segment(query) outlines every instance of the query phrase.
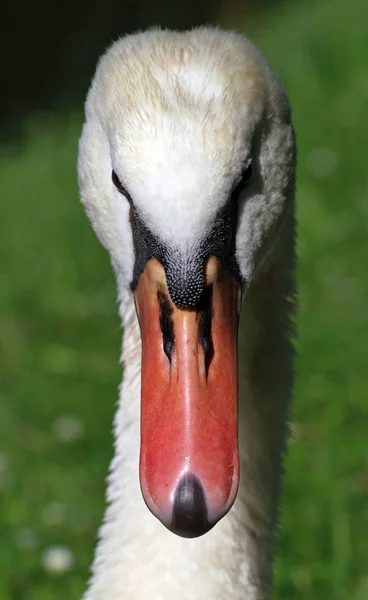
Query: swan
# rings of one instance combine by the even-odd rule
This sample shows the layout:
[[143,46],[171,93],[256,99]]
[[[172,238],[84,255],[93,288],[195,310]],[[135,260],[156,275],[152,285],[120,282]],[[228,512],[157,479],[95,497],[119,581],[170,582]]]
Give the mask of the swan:
[[[78,174],[81,200],[98,238],[109,252],[116,277],[123,330],[122,358],[124,374],[115,422],[115,452],[108,479],[107,504],[85,600],[270,600],[272,591],[272,569],[289,410],[293,384],[293,347],[295,299],[295,142],[289,103],[284,89],[259,50],[243,36],[208,26],[182,32],[154,29],[120,38],[101,57],[85,103],[85,120],[79,145]],[[237,366],[238,321],[242,306],[239,335],[241,363]],[[238,369],[240,392],[238,404]]]

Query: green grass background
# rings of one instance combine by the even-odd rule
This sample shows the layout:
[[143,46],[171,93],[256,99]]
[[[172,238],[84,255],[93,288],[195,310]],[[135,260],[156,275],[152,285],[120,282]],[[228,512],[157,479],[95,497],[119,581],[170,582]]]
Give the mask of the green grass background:
[[[105,251],[99,245],[78,202],[75,171],[76,145],[82,119],[80,112],[67,116],[44,116],[27,121],[26,144],[21,151],[3,147],[0,162],[1,205],[0,210],[0,316],[1,372],[0,403],[0,600],[78,600],[85,586],[97,529],[103,514],[104,479],[112,452],[111,426],[121,374],[118,364],[120,337],[113,277]],[[292,439],[288,460],[279,556],[276,567],[276,600],[368,600],[368,405],[367,401],[368,265],[367,223],[368,213],[367,147],[368,69],[368,6],[364,0],[300,0],[264,14],[246,30],[267,55],[286,86],[292,102],[299,147],[298,186],[300,310],[299,317],[299,354]],[[71,569],[61,575],[44,568],[44,551],[57,544],[69,548],[76,559]],[[74,438],[66,441],[60,431],[69,421],[76,430]]]

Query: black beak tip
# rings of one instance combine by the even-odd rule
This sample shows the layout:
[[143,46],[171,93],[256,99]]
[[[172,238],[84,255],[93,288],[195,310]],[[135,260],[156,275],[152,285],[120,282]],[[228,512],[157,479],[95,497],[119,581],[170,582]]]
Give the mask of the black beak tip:
[[212,527],[207,518],[207,508],[204,491],[200,481],[194,474],[189,474],[183,476],[178,485],[175,494],[173,511],[171,524],[169,528],[174,533],[182,537],[189,538],[199,537],[209,531]]

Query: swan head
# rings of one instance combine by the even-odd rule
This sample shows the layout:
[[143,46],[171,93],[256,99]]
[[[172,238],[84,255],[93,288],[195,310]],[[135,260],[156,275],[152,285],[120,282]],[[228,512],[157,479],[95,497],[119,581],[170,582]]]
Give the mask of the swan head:
[[120,39],[101,57],[86,103],[86,118],[79,146],[78,174],[82,201],[96,233],[110,253],[117,276],[134,293],[142,340],[142,394],[140,480],[144,499],[152,512],[171,530],[190,538],[205,533],[229,510],[235,498],[239,479],[239,463],[237,443],[237,327],[242,293],[250,285],[271,249],[291,204],[294,185],[295,147],[289,105],[282,87],[258,50],[242,36],[210,28],[200,28],[181,33],[155,29]]

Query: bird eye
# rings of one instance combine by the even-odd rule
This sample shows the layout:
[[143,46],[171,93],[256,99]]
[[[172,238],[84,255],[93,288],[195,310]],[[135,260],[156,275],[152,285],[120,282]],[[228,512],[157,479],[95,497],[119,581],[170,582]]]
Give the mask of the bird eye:
[[113,182],[118,191],[125,196],[130,202],[131,200],[129,194],[120,181],[115,171],[113,169],[112,172],[112,176],[111,174],[112,180]]

